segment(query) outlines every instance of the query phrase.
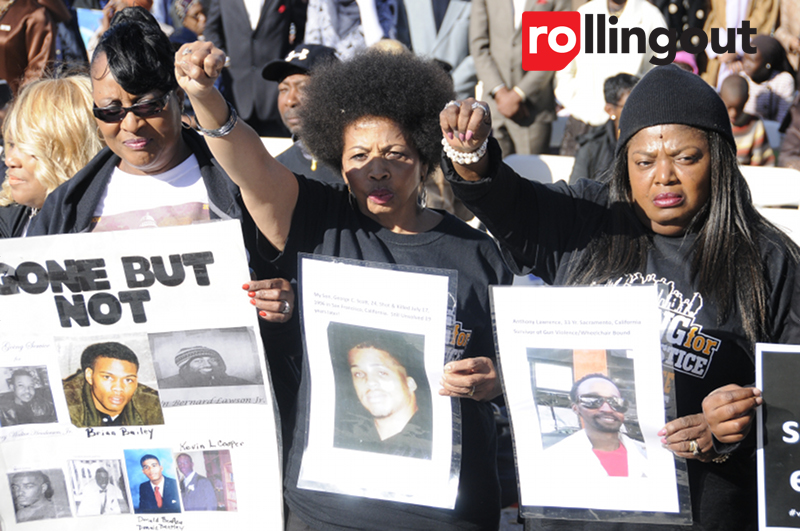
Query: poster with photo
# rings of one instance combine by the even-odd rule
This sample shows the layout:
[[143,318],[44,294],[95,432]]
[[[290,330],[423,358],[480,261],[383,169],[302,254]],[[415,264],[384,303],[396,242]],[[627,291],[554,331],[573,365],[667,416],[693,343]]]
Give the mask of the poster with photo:
[[800,345],[786,345],[758,343],[756,347],[756,387],[762,390],[766,403],[756,410],[759,529],[772,531],[800,529],[800,445],[800,405],[797,399],[797,376],[800,372]]
[[679,480],[686,464],[662,446],[657,432],[667,423],[666,404],[671,398],[665,390],[661,359],[657,289],[653,286],[632,287],[491,287],[499,354],[498,359],[512,427],[517,464],[522,512],[527,517],[576,519],[651,523],[691,523],[689,491]]
[[312,383],[307,440],[297,486],[303,488],[445,508],[454,507],[460,469],[460,447],[453,444],[459,411],[453,400],[437,395],[445,361],[448,326],[454,311],[455,275],[448,271],[302,256],[300,264],[303,308],[303,330]]
[[37,521],[37,531],[90,529],[120,531],[154,529],[282,528],[283,522],[282,481],[272,394],[256,314],[241,287],[250,278],[239,222],[225,221],[191,226],[4,240],[0,244],[0,473],[0,527],[5,531],[28,528],[26,522]]

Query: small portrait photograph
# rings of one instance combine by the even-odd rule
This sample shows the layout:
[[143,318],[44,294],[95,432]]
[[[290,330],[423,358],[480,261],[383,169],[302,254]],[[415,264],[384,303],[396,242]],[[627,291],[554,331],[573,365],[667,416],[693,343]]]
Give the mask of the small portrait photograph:
[[128,514],[131,512],[128,492],[124,480],[124,467],[120,460],[75,460],[71,461],[69,471],[71,478],[75,508],[75,515],[80,516],[90,516]]
[[256,335],[250,327],[220,329],[189,330],[150,334],[149,340],[164,406],[185,405],[186,401],[217,398],[252,399],[253,403],[261,403],[265,400],[264,381]]
[[175,463],[171,450],[161,448],[159,449],[125,450],[125,462],[134,512],[138,514],[163,513],[181,513],[180,498],[180,491],[175,470]]
[[561,474],[574,474],[576,479],[610,476],[625,477],[647,477],[647,454],[637,415],[633,362],[626,351],[602,350],[535,349],[528,349],[528,357],[531,369],[531,382],[539,418],[545,461],[559,464]]
[[62,382],[71,420],[76,427],[102,427],[156,425],[165,424],[148,342],[144,334],[133,335],[86,339],[63,339],[59,344],[62,373],[68,375]]
[[423,459],[432,459],[432,399],[424,362],[424,336],[333,322],[328,325],[328,335],[332,365],[334,370],[336,404],[334,426],[334,447]]
[[67,491],[64,474],[61,469],[48,469],[44,470],[20,471],[7,475],[14,504],[16,522],[19,523],[68,517],[72,516],[70,511]]
[[43,366],[0,367],[0,413],[0,427],[6,427],[20,425],[53,423],[57,422],[57,418],[53,395],[50,387],[47,368]]
[[184,511],[237,511],[237,500],[230,454],[228,450],[213,451],[196,451],[179,453],[174,456],[178,471],[178,478]]

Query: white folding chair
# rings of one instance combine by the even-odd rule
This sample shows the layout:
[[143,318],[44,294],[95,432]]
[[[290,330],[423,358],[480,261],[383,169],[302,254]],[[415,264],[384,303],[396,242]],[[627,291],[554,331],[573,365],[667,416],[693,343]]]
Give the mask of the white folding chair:
[[520,175],[530,180],[546,183],[552,183],[562,180],[568,181],[574,165],[574,157],[570,157],[554,155],[519,155],[515,154],[507,157],[503,160]]
[[758,207],[765,207],[789,205],[794,206],[800,206],[800,171],[789,168],[763,167],[742,165],[740,169],[750,188],[754,204]]
[[262,142],[272,157],[276,157],[287,149],[292,146],[293,142],[291,138],[277,137],[261,137]]

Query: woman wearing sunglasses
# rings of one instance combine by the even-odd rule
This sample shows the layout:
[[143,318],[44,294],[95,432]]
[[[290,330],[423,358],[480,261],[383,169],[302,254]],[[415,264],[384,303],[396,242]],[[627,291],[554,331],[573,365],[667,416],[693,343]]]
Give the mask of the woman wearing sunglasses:
[[92,91],[97,130],[108,145],[65,186],[60,187],[50,196],[28,231],[32,235],[115,230],[194,223],[214,219],[240,218],[241,212],[235,199],[235,188],[223,171],[213,164],[212,156],[198,134],[182,127],[181,118],[183,95],[176,82],[173,63],[174,53],[168,39],[150,13],[140,7],[131,7],[118,12],[95,50],[91,64]]

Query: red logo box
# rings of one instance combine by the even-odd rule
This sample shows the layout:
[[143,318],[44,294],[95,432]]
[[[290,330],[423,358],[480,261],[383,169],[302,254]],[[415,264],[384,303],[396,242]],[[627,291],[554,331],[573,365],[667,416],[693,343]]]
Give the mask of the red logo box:
[[526,71],[556,71],[565,68],[577,55],[581,49],[581,23],[580,12],[537,12],[527,11],[522,14],[522,68]]

